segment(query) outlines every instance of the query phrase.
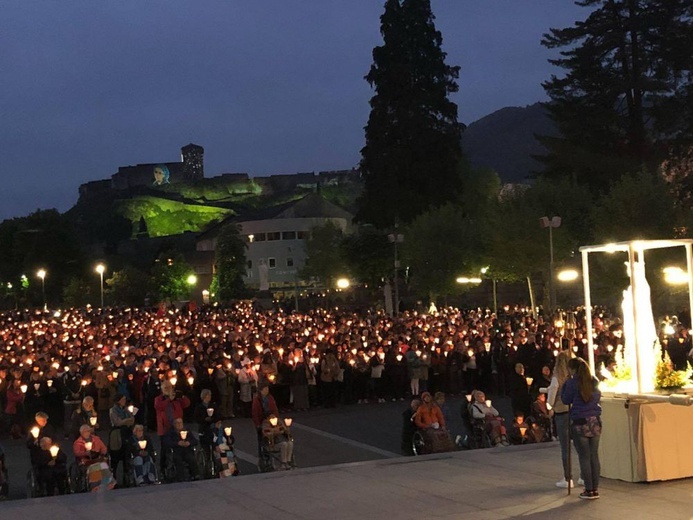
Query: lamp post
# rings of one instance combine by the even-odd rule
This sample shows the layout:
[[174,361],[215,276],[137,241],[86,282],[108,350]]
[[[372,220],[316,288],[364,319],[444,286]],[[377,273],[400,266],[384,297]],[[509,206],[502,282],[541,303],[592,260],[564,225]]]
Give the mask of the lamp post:
[[105,271],[105,267],[104,264],[100,263],[95,267],[95,271],[100,275],[100,307],[103,308],[104,306],[104,291],[103,276]]
[[398,317],[399,311],[399,294],[398,271],[400,264],[398,257],[398,244],[403,243],[404,239],[404,234],[397,234],[397,229],[398,225],[395,223],[395,233],[389,234],[388,237],[389,242],[394,243],[394,291],[395,289],[394,315]]
[[42,294],[44,310],[48,309],[47,308],[46,298],[45,291],[45,280],[46,274],[47,274],[45,269],[42,268],[37,271],[37,277],[41,279],[42,283]]
[[186,283],[189,285],[190,289],[190,298],[192,301],[193,297],[192,299],[193,294],[192,293],[197,282],[197,277],[195,274],[191,274],[186,278]]
[[555,285],[553,280],[554,272],[554,264],[553,241],[552,230],[561,226],[561,217],[557,216],[554,216],[550,218],[545,216],[540,218],[540,226],[543,228],[549,228],[550,261],[549,270],[549,313],[553,312],[553,308],[555,303]]

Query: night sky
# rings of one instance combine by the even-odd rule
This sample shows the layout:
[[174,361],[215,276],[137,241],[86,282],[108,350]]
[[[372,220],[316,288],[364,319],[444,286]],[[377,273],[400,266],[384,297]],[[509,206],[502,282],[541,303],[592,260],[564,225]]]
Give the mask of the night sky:
[[[39,208],[69,209],[76,201],[79,183],[107,178],[123,165],[180,160],[179,147],[191,142],[204,146],[206,177],[233,171],[261,175],[351,168],[358,164],[372,91],[363,79],[371,64],[373,46],[380,45],[379,20],[385,0],[128,0],[108,1],[80,0],[5,0],[0,7],[0,174],[2,181],[0,219],[25,215]],[[558,71],[546,59],[557,54],[540,47],[541,36],[550,27],[566,27],[589,12],[567,0],[432,0],[437,27],[442,33],[448,64],[461,66],[459,93],[454,96],[462,123],[469,123],[505,106],[522,106],[547,99],[539,83]]]

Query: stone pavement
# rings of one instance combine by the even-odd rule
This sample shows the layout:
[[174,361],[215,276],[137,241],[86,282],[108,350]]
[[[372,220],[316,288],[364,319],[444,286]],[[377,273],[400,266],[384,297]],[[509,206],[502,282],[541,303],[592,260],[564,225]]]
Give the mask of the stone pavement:
[[0,502],[0,519],[50,518],[55,520],[72,519],[126,520],[130,518],[152,518],[169,520],[231,517],[246,520],[270,518],[335,520],[342,519],[448,519],[491,520],[511,518],[542,519],[616,519],[641,520],[664,518],[671,520],[693,518],[693,480],[684,480],[644,484],[635,484],[603,479],[600,487],[601,499],[587,502],[577,498],[580,488],[567,497],[567,490],[556,488],[555,483],[560,474],[560,454],[557,442],[548,444],[469,451],[414,458],[400,458],[309,468],[263,475],[250,475],[237,478],[114,491],[107,493]]

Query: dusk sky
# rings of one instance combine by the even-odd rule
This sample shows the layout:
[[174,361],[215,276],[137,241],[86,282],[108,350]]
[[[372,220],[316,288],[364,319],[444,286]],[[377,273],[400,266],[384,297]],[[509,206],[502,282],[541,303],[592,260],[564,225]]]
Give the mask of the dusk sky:
[[[180,160],[180,147],[192,141],[204,147],[206,177],[233,171],[262,175],[352,168],[359,162],[372,91],[363,78],[371,64],[373,47],[382,43],[378,24],[385,0],[131,0],[105,1],[83,0],[5,0],[0,18],[0,174],[2,181],[0,219],[25,215],[39,208],[69,209],[77,200],[79,183],[111,177],[119,166]],[[557,53],[540,47],[541,35],[551,27],[564,27],[586,17],[589,10],[575,6],[571,0],[432,0],[437,28],[442,32],[448,65],[460,65],[460,92],[454,96],[462,123],[469,123],[505,106],[522,106],[546,99],[540,83],[559,71],[546,62]]]

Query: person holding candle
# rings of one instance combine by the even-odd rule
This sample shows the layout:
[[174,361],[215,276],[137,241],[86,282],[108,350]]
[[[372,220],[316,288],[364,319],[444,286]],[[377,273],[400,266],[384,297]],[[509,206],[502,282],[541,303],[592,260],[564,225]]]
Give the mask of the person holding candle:
[[573,442],[578,454],[581,475],[585,485],[585,489],[578,498],[590,500],[599,498],[600,463],[598,453],[599,443],[601,432],[601,408],[600,404],[601,394],[598,388],[598,381],[593,376],[586,362],[580,358],[570,359],[569,366],[572,377],[565,382],[561,394],[561,400],[568,405],[572,405],[569,412]]
[[293,438],[290,436],[288,428],[284,422],[278,416],[271,414],[262,422],[262,434],[267,447],[270,449],[275,446],[279,448],[280,456],[281,469],[287,470],[292,468],[293,450]]
[[230,476],[237,476],[240,472],[238,468],[237,460],[234,450],[235,438],[232,434],[231,426],[223,427],[220,420],[215,425],[213,431],[214,459],[219,469],[218,474],[221,479]]
[[238,380],[240,388],[239,398],[243,412],[243,417],[251,417],[251,405],[253,397],[257,391],[258,376],[256,372],[253,368],[251,360],[247,357],[242,360],[242,368],[238,375]]
[[85,424],[80,427],[80,435],[73,444],[73,453],[75,457],[81,477],[85,478],[85,485],[86,489],[96,492],[102,490],[109,490],[114,488],[116,483],[108,463],[107,453],[108,451],[106,446],[98,436],[94,435],[91,426]]
[[173,422],[172,426],[163,438],[163,448],[171,450],[176,473],[176,478],[178,482],[186,481],[186,472],[191,480],[198,480],[200,477],[200,470],[195,455],[194,449],[199,443],[194,434],[184,429],[184,423],[182,418],[176,418]]
[[39,411],[34,415],[35,423],[27,435],[26,444],[30,452],[30,457],[33,458],[40,449],[40,440],[45,437],[52,439],[57,438],[57,433],[54,427],[48,423],[48,415],[44,412]]
[[[170,429],[175,419],[183,419],[184,410],[190,406],[190,400],[185,396],[180,395],[175,392],[173,386],[170,381],[166,380],[161,383],[161,394],[154,399],[154,408],[156,412],[157,434],[159,435],[161,445],[163,445],[163,438]],[[166,451],[162,451],[160,463],[162,468],[165,468]]]
[[[39,441],[39,449],[32,453],[32,457],[31,462],[38,486],[44,492],[46,496],[53,496],[57,487],[58,494],[62,495],[66,493],[67,471],[67,458],[64,452],[53,445],[52,439],[48,437],[42,437]],[[53,447],[53,453],[50,451]]]
[[491,440],[493,446],[501,445],[506,446],[509,444],[503,419],[495,408],[491,404],[490,400],[486,400],[484,392],[475,389],[472,393],[472,401],[470,408],[472,418],[476,420],[483,420],[485,429]]
[[78,365],[73,362],[69,364],[67,371],[63,373],[61,380],[61,386],[63,393],[63,401],[64,417],[63,424],[67,427],[74,411],[79,407],[83,396],[84,388],[82,384],[82,376],[78,371]]
[[21,438],[24,424],[23,415],[23,411],[24,393],[21,388],[22,384],[21,379],[15,378],[7,389],[5,410],[4,410],[6,422],[10,431],[11,436],[16,439]]
[[159,483],[156,472],[156,468],[154,458],[155,453],[154,446],[149,437],[144,435],[144,427],[140,424],[136,424],[132,430],[132,434],[128,440],[128,448],[131,456],[132,470],[134,474],[135,485],[140,486]]
[[110,421],[112,428],[109,434],[109,450],[113,475],[117,480],[117,469],[120,462],[124,463],[127,455],[127,440],[130,434],[135,421],[133,414],[126,408],[127,398],[124,394],[116,394],[115,399],[115,403],[110,410],[109,415]]
[[87,424],[93,427],[95,431],[100,429],[97,413],[94,409],[94,399],[90,396],[83,397],[83,399],[79,409],[74,411],[71,420],[71,429],[73,441],[79,436],[79,432],[82,425]]

